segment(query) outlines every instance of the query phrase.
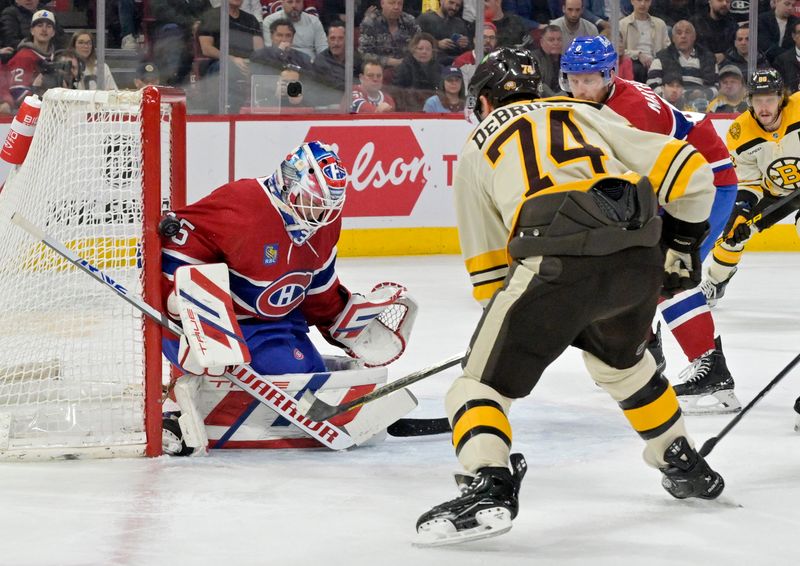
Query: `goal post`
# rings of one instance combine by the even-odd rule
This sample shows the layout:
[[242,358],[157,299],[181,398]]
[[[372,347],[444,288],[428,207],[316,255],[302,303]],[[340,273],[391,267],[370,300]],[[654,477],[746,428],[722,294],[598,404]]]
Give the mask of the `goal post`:
[[161,353],[161,329],[115,295],[53,253],[9,221],[15,211],[33,222],[133,293],[160,310],[160,243],[157,226],[163,210],[185,205],[186,158],[185,99],[181,90],[149,86],[140,91],[78,91],[54,88],[45,94],[33,141],[25,162],[11,173],[0,193],[0,315],[5,324],[0,325],[0,459],[33,459],[157,455],[161,453],[161,393],[166,369]]

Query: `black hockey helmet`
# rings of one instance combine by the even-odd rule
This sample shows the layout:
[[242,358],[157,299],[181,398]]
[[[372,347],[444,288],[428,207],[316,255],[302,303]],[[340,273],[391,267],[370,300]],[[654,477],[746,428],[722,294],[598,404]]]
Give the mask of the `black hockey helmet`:
[[501,48],[486,55],[477,67],[468,87],[467,110],[473,110],[480,121],[480,114],[481,110],[479,96],[485,95],[495,108],[516,100],[536,99],[540,97],[541,75],[537,65],[530,52],[526,49],[514,48]]
[[748,94],[747,96],[748,104],[752,110],[751,100],[753,95],[758,94],[767,94],[774,93],[782,96],[782,107],[786,105],[788,101],[788,97],[782,77],[778,71],[771,68],[755,70],[751,75],[748,85]]

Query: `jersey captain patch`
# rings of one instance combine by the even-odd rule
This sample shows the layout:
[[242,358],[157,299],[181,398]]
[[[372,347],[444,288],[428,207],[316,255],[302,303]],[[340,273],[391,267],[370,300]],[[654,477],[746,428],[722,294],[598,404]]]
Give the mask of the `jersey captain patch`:
[[312,272],[294,272],[287,274],[271,283],[259,296],[256,301],[256,307],[261,315],[273,318],[284,317],[301,304],[305,297],[306,291],[312,280]]

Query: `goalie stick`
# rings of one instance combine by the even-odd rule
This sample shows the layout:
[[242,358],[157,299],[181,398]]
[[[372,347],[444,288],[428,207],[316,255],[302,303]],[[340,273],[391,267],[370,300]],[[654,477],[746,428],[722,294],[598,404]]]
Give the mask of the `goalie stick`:
[[795,358],[776,375],[739,413],[715,436],[708,439],[704,443],[699,451],[700,455],[705,457],[712,451],[719,441],[727,435],[730,431],[744,416],[758,402],[780,381],[800,362],[800,353]]
[[[307,434],[327,447],[336,450],[343,450],[364,442],[416,406],[416,399],[409,394],[380,416],[381,422],[376,421],[374,411],[369,419],[359,425],[352,421],[348,425],[339,427],[327,421],[314,422],[302,416],[297,407],[294,399],[269,380],[254,371],[247,365],[241,364],[225,372],[224,376],[260,402],[279,414]],[[116,293],[136,309],[173,333],[179,336],[183,335],[183,329],[160,311],[142,300],[132,295],[121,285],[60,242],[51,237],[15,211],[10,220],[68,261]]]
[[296,404],[300,413],[315,421],[322,421],[333,417],[402,389],[416,382],[461,363],[466,353],[460,353],[434,365],[410,374],[376,389],[367,394],[347,402],[337,405],[331,405],[323,401],[307,390]]

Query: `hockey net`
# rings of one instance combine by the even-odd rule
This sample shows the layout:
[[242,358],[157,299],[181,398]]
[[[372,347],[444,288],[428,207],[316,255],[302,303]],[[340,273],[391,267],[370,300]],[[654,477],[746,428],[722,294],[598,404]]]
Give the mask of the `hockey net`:
[[159,307],[160,248],[156,228],[162,209],[183,203],[185,192],[185,105],[180,91],[150,87],[137,92],[93,92],[56,89],[46,92],[31,148],[24,163],[10,174],[0,194],[0,389],[0,458],[19,459],[159,455],[161,444],[160,398],[163,368],[158,327],[114,293],[68,263],[8,220],[15,211],[61,242],[132,293]]

